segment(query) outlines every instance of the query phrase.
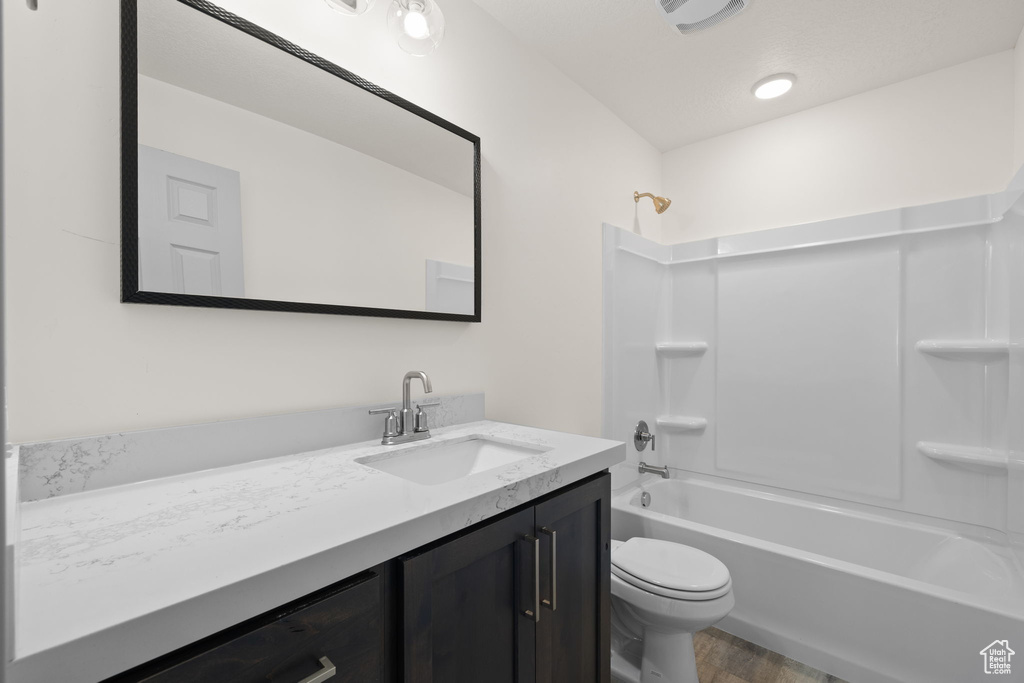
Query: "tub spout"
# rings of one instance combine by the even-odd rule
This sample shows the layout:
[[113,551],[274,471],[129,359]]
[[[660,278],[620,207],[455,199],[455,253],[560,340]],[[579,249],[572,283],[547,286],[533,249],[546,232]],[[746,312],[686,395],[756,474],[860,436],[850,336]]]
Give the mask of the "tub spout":
[[666,466],[661,467],[649,465],[644,462],[639,462],[638,470],[641,474],[646,473],[655,473],[666,479],[670,478],[669,468]]

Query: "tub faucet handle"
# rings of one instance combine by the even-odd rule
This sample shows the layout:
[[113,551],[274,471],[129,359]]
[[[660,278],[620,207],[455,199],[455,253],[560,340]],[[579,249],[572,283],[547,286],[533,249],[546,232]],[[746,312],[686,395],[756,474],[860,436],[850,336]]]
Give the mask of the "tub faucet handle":
[[650,432],[646,421],[640,420],[637,424],[634,433],[634,445],[637,451],[644,451],[649,441],[653,452],[656,448],[656,438],[654,434]]

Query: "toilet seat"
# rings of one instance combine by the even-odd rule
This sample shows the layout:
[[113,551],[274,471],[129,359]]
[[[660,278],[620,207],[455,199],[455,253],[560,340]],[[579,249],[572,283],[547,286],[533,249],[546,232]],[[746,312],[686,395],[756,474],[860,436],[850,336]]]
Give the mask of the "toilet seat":
[[611,564],[612,574],[634,587],[669,599],[689,601],[704,601],[719,598],[731,591],[732,583],[727,567],[715,557],[698,549],[669,541],[635,537],[625,542],[613,542]]
[[731,577],[724,586],[717,589],[705,591],[681,591],[669,589],[646,582],[612,565],[612,574],[619,578],[625,583],[658,596],[681,601],[705,601],[719,598],[729,593],[732,587]]

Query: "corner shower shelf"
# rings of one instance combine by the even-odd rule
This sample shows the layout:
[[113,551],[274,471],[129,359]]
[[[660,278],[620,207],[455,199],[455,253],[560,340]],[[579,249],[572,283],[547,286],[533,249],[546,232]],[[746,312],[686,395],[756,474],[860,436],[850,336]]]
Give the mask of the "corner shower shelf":
[[655,345],[656,352],[659,357],[676,357],[697,356],[702,355],[708,350],[708,343],[700,341],[695,341],[691,342],[671,342],[659,343]]
[[1004,472],[1008,470],[1009,457],[1007,452],[991,448],[966,446],[922,441],[917,443],[917,449],[924,455],[934,460],[946,462],[963,466],[999,470]]
[[930,339],[917,342],[916,347],[918,351],[930,355],[952,359],[981,360],[986,362],[995,361],[1007,356],[1009,351],[1009,344],[1006,340],[976,339],[944,340]]
[[696,417],[668,416],[656,417],[656,425],[670,430],[683,431],[701,431],[705,429],[707,425],[707,419]]

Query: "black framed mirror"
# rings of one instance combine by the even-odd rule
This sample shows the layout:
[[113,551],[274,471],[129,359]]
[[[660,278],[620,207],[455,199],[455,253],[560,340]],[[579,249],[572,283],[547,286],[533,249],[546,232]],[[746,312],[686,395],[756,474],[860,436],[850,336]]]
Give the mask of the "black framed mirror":
[[469,132],[205,0],[121,0],[122,175],[122,302],[477,322],[481,321],[481,227],[480,138]]

